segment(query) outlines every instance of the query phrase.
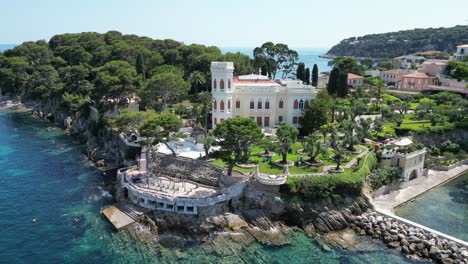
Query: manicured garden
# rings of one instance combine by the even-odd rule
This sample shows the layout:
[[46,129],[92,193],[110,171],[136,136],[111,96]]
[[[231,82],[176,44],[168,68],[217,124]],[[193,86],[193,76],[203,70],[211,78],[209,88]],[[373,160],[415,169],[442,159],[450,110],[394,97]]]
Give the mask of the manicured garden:
[[[288,154],[287,159],[294,162],[296,165],[289,167],[289,174],[312,174],[319,173],[323,171],[323,166],[336,165],[336,162],[329,157],[335,154],[333,149],[328,150],[328,155],[319,154],[318,159],[322,160],[323,164],[319,167],[309,166],[302,162],[300,166],[298,166],[298,162],[300,157],[303,159],[308,159],[307,155],[303,154],[298,154],[298,150],[303,148],[300,142],[293,143],[291,154]],[[259,165],[259,169],[261,173],[270,174],[279,174],[283,173],[283,168],[276,165],[265,160],[266,159],[258,154],[265,150],[257,145],[252,148],[252,154],[250,159],[253,163],[257,163]],[[216,159],[210,163],[226,168],[227,167],[226,163],[220,159]],[[255,171],[255,168],[246,169],[235,165],[234,169],[243,172],[251,172]],[[347,153],[348,161],[349,161],[358,155],[357,153]],[[272,156],[272,161],[276,161],[281,159],[281,156],[278,152],[273,158]],[[364,152],[365,147],[359,146],[355,146]],[[347,164],[348,162],[344,162],[343,165]]]

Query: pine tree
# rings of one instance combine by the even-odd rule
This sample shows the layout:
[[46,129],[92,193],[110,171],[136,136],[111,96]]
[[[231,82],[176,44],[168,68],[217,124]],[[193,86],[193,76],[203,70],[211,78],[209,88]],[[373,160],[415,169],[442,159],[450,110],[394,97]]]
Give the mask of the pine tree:
[[316,87],[318,82],[318,77],[319,71],[318,73],[318,68],[317,64],[314,64],[312,72],[312,86]]
[[305,73],[305,80],[306,84],[310,85],[308,84],[310,84],[310,68],[306,68]]

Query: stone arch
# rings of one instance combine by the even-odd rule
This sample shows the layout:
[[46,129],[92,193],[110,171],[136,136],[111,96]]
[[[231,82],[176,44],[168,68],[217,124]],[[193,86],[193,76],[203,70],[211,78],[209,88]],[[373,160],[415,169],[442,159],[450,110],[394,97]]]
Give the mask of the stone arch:
[[228,100],[227,107],[228,110],[232,109],[231,108],[231,100]]
[[412,170],[410,174],[408,179],[411,180],[416,179],[419,175],[418,176],[418,171],[419,170],[416,169]]
[[217,100],[215,99],[213,103],[213,109],[216,110],[217,108]]
[[262,101],[263,100],[259,99],[257,105],[257,109],[262,109]]
[[299,103],[297,99],[296,98],[293,104],[293,109],[298,109],[299,105]]
[[220,90],[223,90],[224,88],[224,81],[222,78],[220,81]]
[[222,99],[220,102],[220,111],[224,111],[224,102]]
[[250,109],[254,109],[255,105],[253,98],[250,102]]
[[218,80],[214,79],[213,84],[213,88],[216,89],[217,87],[217,81]]
[[270,109],[270,103],[268,99],[267,99],[265,103],[265,109]]
[[284,104],[283,99],[280,99],[279,103],[279,107],[281,110],[284,106]]
[[304,109],[308,109],[309,107],[309,100],[306,99],[304,103]]

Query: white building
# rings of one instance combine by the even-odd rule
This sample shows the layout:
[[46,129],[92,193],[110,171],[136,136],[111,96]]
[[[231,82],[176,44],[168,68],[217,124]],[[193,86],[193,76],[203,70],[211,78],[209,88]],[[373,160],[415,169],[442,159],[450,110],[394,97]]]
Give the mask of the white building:
[[407,151],[406,148],[413,143],[410,139],[405,138],[393,143],[397,147],[390,150],[383,150],[380,166],[395,166],[401,168],[401,176],[402,180],[407,181],[414,179],[423,175],[424,173],[424,164],[426,149],[424,148],[417,150],[411,151]]
[[462,60],[468,53],[468,44],[463,44],[465,45],[461,45],[457,46],[457,52],[454,54],[453,59],[453,60],[458,61],[462,61]]
[[252,75],[233,76],[234,67],[232,62],[211,62],[212,85],[213,105],[212,114],[213,128],[220,122],[226,119],[234,117],[249,117],[255,120],[260,127],[267,128],[275,127],[282,122],[299,126],[299,121],[303,114],[304,109],[307,109],[310,101],[314,99],[316,95],[316,91],[315,87],[303,84],[301,80],[271,80],[266,76],[250,74]]
[[394,58],[394,62],[395,60],[398,65],[399,63],[399,67],[403,69],[410,69],[413,64],[416,67],[423,62],[424,62],[425,58],[421,56],[407,55],[406,56],[402,56]]

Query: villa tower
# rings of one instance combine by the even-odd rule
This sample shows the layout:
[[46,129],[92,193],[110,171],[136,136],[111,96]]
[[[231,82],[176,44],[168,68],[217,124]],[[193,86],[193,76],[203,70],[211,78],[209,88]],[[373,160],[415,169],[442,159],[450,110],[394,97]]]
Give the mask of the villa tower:
[[212,114],[213,116],[213,124],[215,125],[220,122],[224,120],[232,117],[233,100],[233,88],[232,84],[233,80],[233,75],[234,67],[233,62],[211,62],[212,84],[213,108]]

